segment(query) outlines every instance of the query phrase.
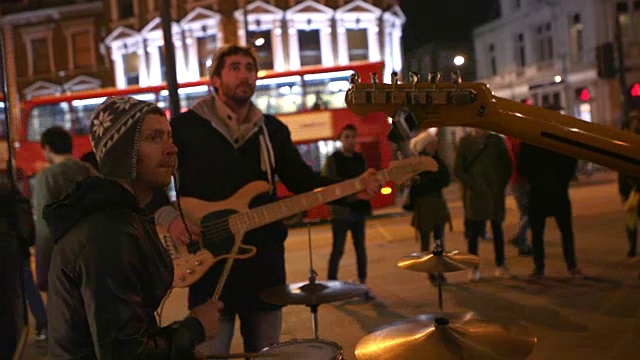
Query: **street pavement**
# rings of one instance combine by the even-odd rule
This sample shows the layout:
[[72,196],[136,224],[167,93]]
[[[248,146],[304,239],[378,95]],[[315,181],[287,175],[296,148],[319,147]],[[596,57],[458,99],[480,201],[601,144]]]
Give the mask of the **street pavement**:
[[[547,280],[530,281],[526,278],[533,268],[531,257],[520,257],[513,246],[506,244],[507,265],[518,277],[514,279],[494,279],[493,246],[491,241],[481,241],[480,250],[482,280],[468,283],[466,271],[446,275],[450,283],[443,288],[444,312],[474,312],[488,319],[502,319],[525,324],[537,338],[537,343],[529,359],[640,359],[640,279],[640,259],[628,259],[623,217],[614,174],[604,173],[578,182],[571,189],[578,264],[585,274],[585,279],[569,279],[565,269],[557,227],[551,220],[547,221],[546,240]],[[369,260],[369,285],[376,297],[372,302],[356,299],[319,306],[319,337],[334,342],[342,347],[346,359],[355,359],[355,348],[361,338],[383,326],[422,314],[432,314],[438,311],[437,289],[430,285],[424,274],[403,270],[396,266],[398,259],[419,249],[408,214],[392,208],[378,214],[367,223],[367,248]],[[293,228],[285,245],[288,283],[306,281],[309,273],[308,228]],[[312,338],[311,315],[306,306],[289,306],[284,308],[281,341]],[[331,231],[327,223],[310,227],[314,266],[320,280],[326,279],[327,263],[331,247]],[[462,235],[462,207],[453,184],[446,192],[453,218],[453,231],[446,232],[446,249],[466,251],[466,243]],[[170,295],[162,312],[163,325],[186,316],[186,290],[176,289]],[[339,275],[341,281],[357,280],[354,249],[348,240]],[[507,239],[515,232],[517,224],[517,209],[512,197],[508,197],[505,231]],[[27,344],[24,359],[46,359],[44,346],[33,342],[32,337]],[[242,352],[242,340],[237,326],[231,352]]]

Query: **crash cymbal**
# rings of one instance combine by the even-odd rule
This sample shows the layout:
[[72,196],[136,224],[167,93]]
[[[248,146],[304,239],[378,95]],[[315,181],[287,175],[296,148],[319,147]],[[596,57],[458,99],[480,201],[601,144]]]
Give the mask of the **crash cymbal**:
[[339,301],[363,295],[367,291],[367,287],[360,284],[332,280],[330,281],[318,281],[313,284],[306,282],[302,282],[289,285],[276,286],[266,290],[259,296],[262,300],[268,303],[282,305],[317,305]]
[[512,320],[503,320],[499,322],[490,321],[480,318],[473,313],[464,313],[458,314],[442,313],[440,314],[421,315],[411,320],[401,322],[391,325],[366,336],[360,340],[356,347],[355,355],[358,360],[365,360],[374,359],[378,360],[395,359],[409,360],[418,359],[458,360],[462,359],[485,360],[507,359],[512,360],[526,359],[531,353],[537,340],[530,332],[527,327]]
[[398,267],[408,270],[427,273],[446,273],[467,270],[479,264],[479,257],[474,255],[455,251],[450,251],[439,254],[430,252],[416,253],[401,258],[398,262]]

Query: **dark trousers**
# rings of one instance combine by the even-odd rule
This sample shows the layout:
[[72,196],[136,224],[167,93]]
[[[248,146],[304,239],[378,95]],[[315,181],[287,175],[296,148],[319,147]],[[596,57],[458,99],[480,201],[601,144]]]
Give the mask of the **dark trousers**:
[[[478,244],[479,238],[484,237],[486,221],[468,220],[468,219],[464,221],[465,229],[465,236],[468,242],[468,252],[475,255],[478,255]],[[492,220],[491,219],[490,224],[492,229],[495,258],[495,262],[498,267],[503,266],[505,262],[504,241],[504,234],[501,222]]]
[[[421,251],[422,252],[430,251],[430,245],[431,231],[420,231],[420,235]],[[434,240],[442,240],[442,247],[444,251],[444,234],[445,224],[439,224],[434,227],[433,231]]]
[[329,262],[328,275],[328,280],[337,280],[339,263],[344,252],[347,232],[350,231],[353,239],[353,243],[356,254],[358,275],[360,282],[365,283],[367,276],[367,258],[365,244],[365,215],[352,215],[348,218],[342,219],[337,218],[332,220],[333,244]]
[[562,200],[548,206],[541,204],[532,205],[529,210],[529,218],[532,235],[532,242],[534,263],[537,271],[544,271],[545,266],[544,261],[545,254],[543,237],[544,233],[546,218],[551,216],[555,219],[560,231],[564,258],[568,269],[572,269],[576,268],[576,263],[574,243],[574,236],[572,226],[572,217],[571,204],[568,198],[566,200]]
[[36,323],[36,330],[39,331],[47,328],[47,316],[45,307],[40,293],[35,284],[29,263],[27,260],[24,267],[24,293],[30,310]]

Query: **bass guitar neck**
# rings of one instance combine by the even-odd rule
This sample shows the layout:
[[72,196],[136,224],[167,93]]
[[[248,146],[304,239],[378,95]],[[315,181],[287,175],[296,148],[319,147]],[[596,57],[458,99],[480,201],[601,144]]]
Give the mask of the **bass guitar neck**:
[[460,126],[480,128],[516,138],[525,142],[598,164],[627,174],[640,177],[640,136],[610,127],[581,120],[555,111],[528,105],[495,96],[485,83],[464,83],[455,78],[453,83],[437,82],[418,82],[415,76],[413,83],[399,84],[396,76],[391,84],[378,83],[375,79],[372,83],[360,83],[356,77],[352,77],[352,84],[346,95],[346,102],[349,109],[361,115],[382,112],[393,118],[394,124],[404,139],[410,138],[415,129],[448,126]]

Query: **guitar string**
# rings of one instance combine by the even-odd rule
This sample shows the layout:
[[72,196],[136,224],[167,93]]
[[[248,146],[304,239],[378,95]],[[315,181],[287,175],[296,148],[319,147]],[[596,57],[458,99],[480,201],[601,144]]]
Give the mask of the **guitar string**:
[[[202,231],[214,236],[223,236],[234,235],[228,224],[229,218],[237,216],[243,216],[242,213],[237,213],[227,218],[214,220],[202,226]],[[262,212],[262,215],[258,215],[259,219],[258,222],[265,222],[265,224],[273,222],[270,218],[276,215],[280,215],[279,213],[281,210],[275,207],[274,203],[270,203],[257,208],[251,209],[251,211]],[[286,207],[287,204],[292,202],[299,201],[299,199],[292,198],[283,200],[278,203],[278,207]],[[247,218],[239,218],[238,221],[245,224],[253,222]],[[381,177],[388,182],[389,179],[388,174],[379,172],[379,177]],[[323,198],[321,204],[327,202]],[[265,220],[261,220],[263,216]],[[270,221],[266,221],[267,218]]]

